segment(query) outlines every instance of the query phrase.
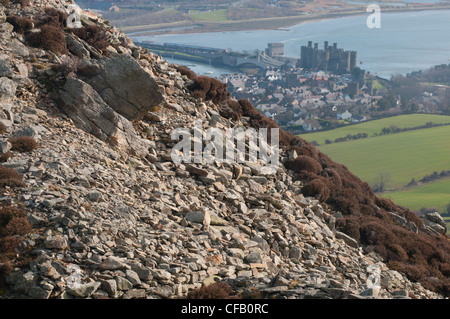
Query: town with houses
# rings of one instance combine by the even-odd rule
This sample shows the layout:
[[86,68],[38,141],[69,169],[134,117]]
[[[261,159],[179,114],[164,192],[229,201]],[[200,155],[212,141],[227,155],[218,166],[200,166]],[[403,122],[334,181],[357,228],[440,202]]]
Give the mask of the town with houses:
[[[232,96],[237,99],[247,99],[264,115],[277,121],[280,126],[295,133],[314,131],[331,128],[344,124],[361,122],[370,119],[370,111],[382,97],[382,92],[374,88],[370,82],[365,83],[364,71],[356,67],[355,63],[348,65],[343,69],[328,70],[327,65],[320,61],[315,64],[304,59],[295,61],[292,60],[280,67],[267,68],[254,74],[234,74],[221,76],[221,81],[226,83]],[[282,45],[277,46],[279,50],[275,56],[272,48],[276,46],[270,43],[268,53],[275,58],[283,56]],[[323,51],[318,49],[316,43],[314,49],[318,51],[318,55],[322,55]],[[324,69],[319,71],[319,66]],[[306,55],[303,51],[301,55]]]
[[[340,126],[362,122],[381,117],[391,116],[406,112],[414,112],[435,113],[439,99],[434,94],[427,92],[423,93],[419,100],[414,100],[414,109],[406,109],[402,106],[400,97],[393,96],[390,107],[384,107],[379,101],[390,92],[390,81],[370,74],[357,66],[356,52],[339,50],[336,43],[329,47],[326,41],[323,50],[319,49],[317,44],[309,42],[307,46],[302,46],[301,59],[285,58],[282,44],[269,44],[265,54],[286,63],[280,67],[270,67],[253,73],[221,75],[220,80],[226,84],[233,98],[249,100],[258,110],[266,116],[273,119],[284,129],[296,134],[332,129]],[[339,54],[333,57],[333,50]]]

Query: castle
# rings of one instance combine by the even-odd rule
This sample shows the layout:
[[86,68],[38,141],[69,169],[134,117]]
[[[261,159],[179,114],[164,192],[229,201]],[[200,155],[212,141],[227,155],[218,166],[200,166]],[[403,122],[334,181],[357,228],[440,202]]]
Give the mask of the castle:
[[325,41],[323,50],[318,48],[318,43],[315,43],[312,47],[312,41],[308,41],[308,46],[301,46],[301,67],[308,69],[313,69],[328,70],[337,73],[345,73],[350,71],[357,66],[357,51],[345,51],[337,47],[337,43],[333,43],[333,45],[329,47],[328,41]]

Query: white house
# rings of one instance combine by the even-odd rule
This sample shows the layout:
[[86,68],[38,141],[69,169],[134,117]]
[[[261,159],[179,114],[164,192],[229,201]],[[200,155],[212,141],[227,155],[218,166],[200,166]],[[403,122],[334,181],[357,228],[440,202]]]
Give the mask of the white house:
[[350,113],[347,109],[346,111],[342,113],[338,113],[337,115],[337,119],[340,120],[350,121],[352,117],[352,113]]

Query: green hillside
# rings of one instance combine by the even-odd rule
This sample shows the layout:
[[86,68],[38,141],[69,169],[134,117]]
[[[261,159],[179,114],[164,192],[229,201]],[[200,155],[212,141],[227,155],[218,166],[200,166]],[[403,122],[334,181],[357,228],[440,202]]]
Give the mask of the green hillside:
[[413,210],[417,210],[423,207],[436,207],[441,213],[445,212],[447,204],[450,202],[450,177],[445,179],[436,181],[432,183],[429,183],[406,189],[401,191],[389,192],[380,195],[383,197],[391,199],[397,204],[407,207]]
[[450,116],[429,114],[411,114],[407,115],[404,115],[392,117],[345,126],[329,131],[319,132],[299,135],[303,138],[309,141],[315,141],[320,145],[325,144],[325,140],[329,139],[333,142],[336,138],[345,137],[348,135],[355,135],[359,133],[367,133],[369,137],[374,136],[375,133],[379,134],[384,127],[388,128],[394,125],[400,128],[409,128],[422,126],[429,122],[436,124],[445,124],[450,123]]
[[406,186],[414,178],[418,180],[435,171],[450,170],[450,125],[430,128],[380,136],[376,137],[318,146],[320,150],[331,157],[335,161],[344,164],[355,174],[363,180],[371,184],[375,181],[380,172],[389,172],[391,179],[387,186],[390,188]]

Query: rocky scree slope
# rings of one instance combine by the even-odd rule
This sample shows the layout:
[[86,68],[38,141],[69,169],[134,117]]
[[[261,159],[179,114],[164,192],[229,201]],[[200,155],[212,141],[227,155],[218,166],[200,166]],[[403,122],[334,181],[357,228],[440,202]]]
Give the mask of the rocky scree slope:
[[[227,281],[239,297],[302,298],[444,298],[448,293],[449,259],[448,239],[443,235],[439,218],[431,216],[424,222],[407,210],[375,196],[368,186],[342,166],[333,162],[306,141],[281,131],[281,166],[277,174],[265,175],[261,164],[174,164],[170,155],[175,142],[170,137],[175,128],[187,128],[193,133],[195,120],[202,120],[203,128],[277,127],[275,123],[262,116],[246,101],[233,101],[228,98],[225,87],[212,79],[199,76],[135,45],[122,33],[94,14],[82,12],[82,30],[67,29],[65,9],[71,1],[49,1],[11,2],[3,0],[0,6],[0,121],[5,125],[0,142],[2,167],[20,172],[22,183],[1,183],[3,205],[0,244],[1,297],[7,298],[185,298],[190,291],[217,281]],[[16,151],[10,137],[32,137],[40,147]],[[379,289],[370,285],[375,269],[380,271]],[[13,214],[17,209],[26,213],[27,221]]]

